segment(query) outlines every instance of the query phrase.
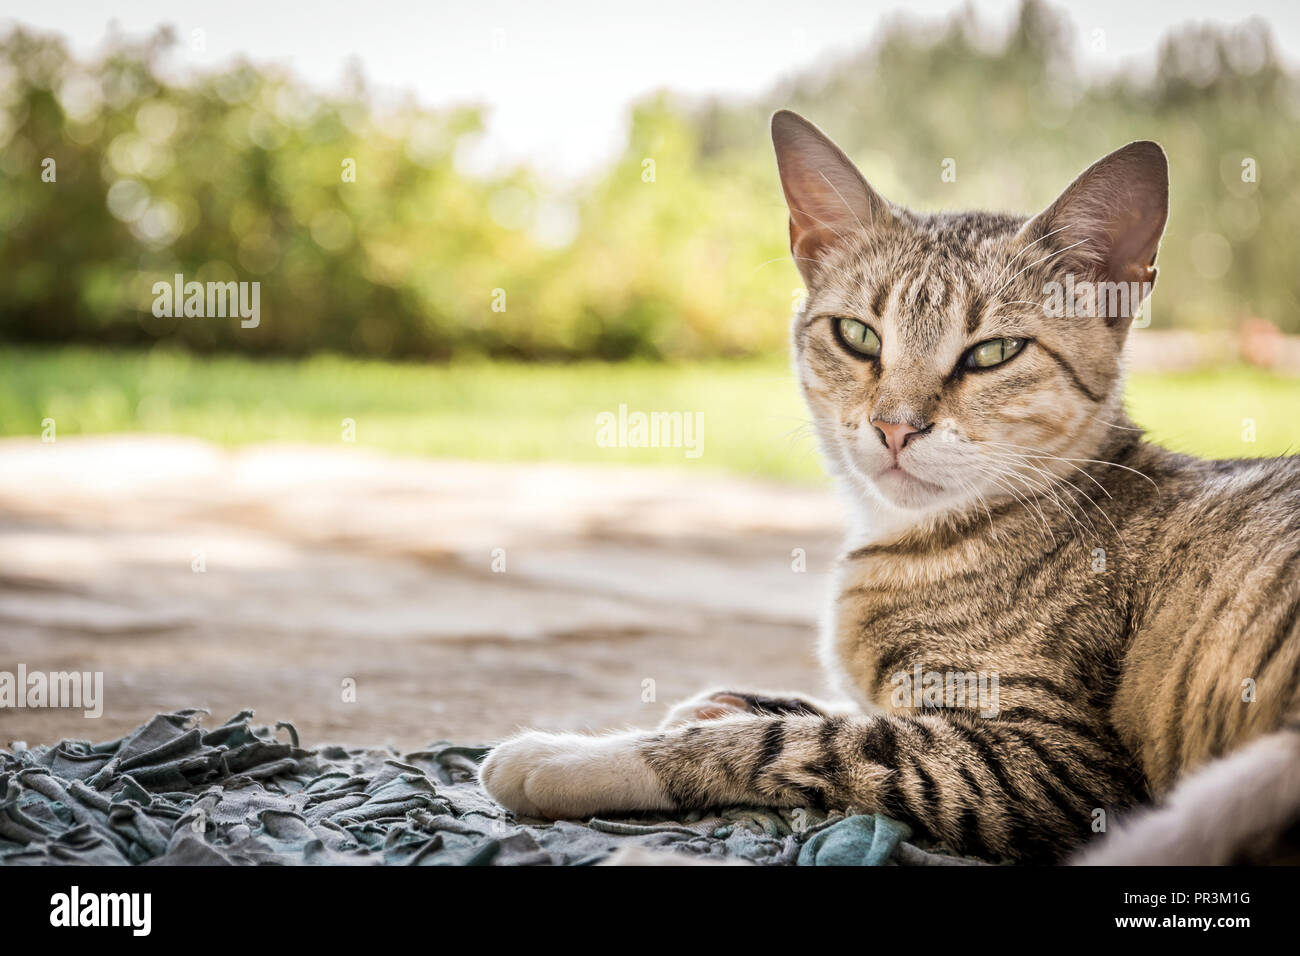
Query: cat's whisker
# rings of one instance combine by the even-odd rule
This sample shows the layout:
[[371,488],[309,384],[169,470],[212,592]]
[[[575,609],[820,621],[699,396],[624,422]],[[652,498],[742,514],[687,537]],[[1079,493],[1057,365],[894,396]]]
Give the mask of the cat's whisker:
[[1009,260],[1000,272],[988,285],[992,285],[1002,278],[1002,277],[1018,258],[1034,246],[1052,236],[1070,227],[1069,223],[1047,233],[1036,240],[1026,245]]
[[[1058,475],[1054,475],[1050,470],[1044,470],[1045,474],[1051,475],[1059,482],[1065,484],[1075,492],[1080,495],[1101,514],[1114,533],[1118,540],[1123,541],[1125,537],[1108,513],[1092,496],[1082,489]],[[1085,471],[1079,470],[1088,477],[1113,501],[1113,497],[1098,481]],[[1032,456],[1040,459],[1047,458],[1069,462],[1056,456]],[[1027,467],[1036,467],[1027,463]]]
[[841,267],[835,267],[821,260],[805,256],[797,256],[792,254],[791,259],[795,261],[802,261],[813,262],[823,268],[831,268],[833,269],[855,286],[860,284],[860,278],[853,275]]
[[[823,171],[819,170],[819,174],[822,178],[833,191],[857,222],[859,227],[864,232],[868,231],[861,221],[856,212],[848,202],[844,198],[842,194],[826,175]],[[872,222],[874,227],[874,213],[872,212]],[[870,204],[868,204],[869,209],[870,211]]]
[[[1021,466],[1029,469],[1042,476],[1045,480],[1064,486],[1069,489],[1069,493],[1080,495],[1098,511],[1111,527],[1117,537],[1122,539],[1122,535],[1109,516],[1099,503],[1083,490],[1061,476],[1054,473],[1047,469],[1036,466],[1028,459],[1032,456],[1027,456],[1017,453],[1000,452],[986,453],[1005,460],[1017,461]],[[1093,479],[1107,496],[1112,498],[1107,490]],[[1089,523],[1096,535],[1096,527],[1089,517]],[[1086,512],[1081,507],[1081,512],[1086,516]],[[1092,478],[1085,473],[1087,477]]]
[[974,482],[957,477],[957,482],[960,487],[974,495],[978,502],[985,512],[988,519],[991,539],[996,543],[1000,543],[1001,539],[986,500]]
[[1145,429],[1135,426],[1127,426],[1108,422],[1096,415],[1088,414],[1088,417],[1108,427],[1142,433]]
[[1032,499],[1028,498],[1013,486],[1004,482],[1002,478],[1010,478],[1012,474],[994,466],[978,468],[981,476],[997,485],[1036,513],[1036,517],[1041,527],[1040,532],[1046,531],[1045,539],[1049,534],[1052,544],[1055,545],[1055,534],[1041,509]]
[[806,420],[785,432],[774,440],[775,447],[769,448],[766,453],[752,471],[751,476],[756,476],[765,465],[777,454],[785,456],[799,455],[801,459],[806,459],[809,454],[815,453],[816,448],[800,447],[808,438],[815,437],[816,423],[810,420]]
[[[1072,462],[1089,463],[1120,468],[1137,475],[1149,482],[1159,493],[1159,486],[1154,480],[1139,470],[1116,462],[1087,458],[1060,458],[1059,460]],[[1019,448],[1033,452],[1040,451],[1029,446],[1024,446],[1008,443],[988,442],[992,444],[1000,444],[1009,447]],[[1060,457],[1043,454],[1037,454],[1032,457],[1052,458]]]
[[1069,250],[1092,240],[1086,236],[1084,239],[1063,248],[1055,251],[1031,263],[1018,271],[1002,286],[994,294],[994,296],[998,295],[1010,285],[1018,276],[1034,266],[1048,260]]
[[814,426],[807,424],[801,424],[783,433],[779,439],[786,441],[788,445],[792,445],[795,441],[814,436]]
[[1066,495],[1069,502],[1078,509],[1079,514],[1086,520],[1093,535],[1100,536],[1097,527],[1088,512],[1073,496],[1080,495],[1098,511],[1118,536],[1118,530],[1103,509],[1088,495],[1070,482],[1048,470],[1026,463],[1027,467],[1043,478],[1049,485],[1062,486],[1062,494]]
[[[1037,301],[1027,300],[1006,300],[998,303],[999,307],[1022,304],[1034,307],[1041,311],[1045,304],[1044,300]],[[984,321],[989,322],[1003,317],[999,311],[993,314],[985,317]]]
[[791,211],[795,212],[824,226],[832,231],[842,241],[847,241],[844,235],[832,225],[821,219],[812,215],[801,208],[790,206]]
[[[781,256],[762,262],[751,271],[750,278],[761,269],[774,263],[786,261],[787,257]],[[805,256],[799,256],[791,255],[789,258],[796,261],[804,261],[813,262],[822,267],[829,266],[824,261]],[[856,285],[859,280],[841,267],[830,267],[833,268],[852,283]]]
[[783,262],[787,261],[787,256],[783,255],[765,261],[759,264],[753,269],[749,275],[751,277],[763,268],[774,263]]
[[985,476],[992,481],[1027,507],[1032,510],[1040,536],[1054,546],[1056,542],[1056,535],[1045,515],[1033,500],[1010,483],[1010,475],[1006,480],[990,475]]
[[[1051,497],[1061,511],[1082,527],[1078,517],[1072,509],[1068,508],[1052,487],[1053,483],[1064,485],[1071,492],[1080,494],[1098,509],[1110,523],[1109,518],[1096,502],[1080,489],[1049,471],[1036,467],[1022,456],[1003,453],[991,453],[985,452],[984,458],[991,457],[1004,462],[1010,462],[1033,471],[1042,479],[1043,483],[1033,482],[1023,475],[1014,475],[1028,486],[1037,488]],[[1097,534],[1096,526],[1083,508],[1071,496],[1070,503],[1079,508],[1079,512],[1088,522],[1093,534]]]
[[[1037,517],[1030,513],[1031,505],[1017,490],[1005,483],[989,469],[978,469],[978,477],[995,485],[1026,508],[1026,513],[1033,517]],[[1044,522],[1038,520],[1038,532],[1046,538],[1044,531],[1048,529]]]
[[[1098,534],[1096,526],[1081,508],[1080,512],[1088,521],[1090,529],[1084,529],[1082,522],[1072,509],[1067,507],[1065,501],[1057,495],[1050,482],[1045,480],[1035,481],[1025,474],[1018,472],[1010,472],[1008,475],[1022,482],[1028,487],[1036,488],[1041,492],[1046,494],[1056,505],[1059,511],[1072,521],[1081,530],[1090,530],[1093,537]],[[1026,465],[1040,475],[1046,475],[1042,471]]]
[[[1090,480],[1109,498],[1113,498],[1109,491],[1093,476],[1070,460],[1053,455],[1039,454],[1040,455],[1027,456],[1021,455],[1021,457],[1053,460],[1063,462],[1082,474]],[[996,446],[1011,447],[999,442],[986,441],[979,444]]]

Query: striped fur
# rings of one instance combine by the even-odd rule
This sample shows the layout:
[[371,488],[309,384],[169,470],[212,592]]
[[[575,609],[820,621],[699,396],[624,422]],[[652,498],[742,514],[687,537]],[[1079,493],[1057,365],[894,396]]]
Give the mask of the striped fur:
[[[810,292],[793,330],[795,366],[828,466],[854,510],[820,653],[841,701],[828,705],[791,695],[714,691],[678,706],[659,730],[603,736],[528,734],[500,745],[486,761],[481,778],[491,795],[516,811],[551,817],[740,804],[807,805],[885,813],[906,821],[920,834],[961,852],[1022,861],[1057,861],[1138,805],[1167,802],[1088,854],[1085,862],[1217,862],[1267,858],[1271,839],[1300,815],[1300,459],[1201,461],[1148,444],[1123,411],[1121,352],[1132,314],[1063,318],[1044,314],[1044,288],[1061,277],[1155,281],[1154,259],[1166,205],[1164,156],[1154,144],[1132,144],[1094,164],[1050,207],[1034,219],[990,214],[916,214],[881,199],[826,137],[792,114],[777,114],[773,131],[791,216],[792,247]],[[906,675],[996,675],[996,702],[901,694]],[[1028,340],[1022,352],[996,369],[965,370],[960,359],[973,344],[1005,335]],[[852,353],[834,334],[841,316],[867,322],[884,344],[876,360]],[[1230,811],[1240,819],[1200,859],[1193,838]],[[882,421],[918,429],[900,450],[886,442]],[[1233,774],[1265,788],[1251,798],[1232,786]]]

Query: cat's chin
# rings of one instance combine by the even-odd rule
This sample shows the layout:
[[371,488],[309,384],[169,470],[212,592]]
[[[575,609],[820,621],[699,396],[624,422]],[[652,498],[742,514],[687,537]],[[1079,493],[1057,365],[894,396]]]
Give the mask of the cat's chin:
[[959,489],[945,486],[919,476],[905,468],[862,461],[842,450],[832,461],[839,466],[832,470],[852,505],[873,526],[881,521],[909,523],[927,515],[965,505],[964,496]]
[[897,466],[893,466],[884,470],[871,479],[871,483],[879,496],[887,503],[897,508],[908,510],[923,511],[943,503],[952,497],[950,491],[942,486],[923,479]]

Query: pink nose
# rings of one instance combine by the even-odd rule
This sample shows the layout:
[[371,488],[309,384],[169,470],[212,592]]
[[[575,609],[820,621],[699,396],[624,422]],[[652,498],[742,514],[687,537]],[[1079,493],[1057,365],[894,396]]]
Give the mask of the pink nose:
[[911,437],[926,430],[916,428],[906,423],[896,423],[873,420],[871,423],[878,433],[884,445],[889,448],[894,458],[896,459]]

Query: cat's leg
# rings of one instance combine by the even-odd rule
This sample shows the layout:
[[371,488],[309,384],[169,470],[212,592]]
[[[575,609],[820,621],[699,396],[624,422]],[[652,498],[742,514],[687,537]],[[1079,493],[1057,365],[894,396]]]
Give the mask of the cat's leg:
[[988,857],[1053,860],[1091,835],[1095,809],[1128,805],[1140,788],[1128,758],[1101,734],[1049,722],[1037,714],[1022,720],[954,715],[791,716],[781,717],[741,714],[653,732],[636,731],[605,735],[528,733],[505,742],[489,754],[479,775],[489,796],[522,815],[550,818],[584,818],[598,813],[671,812],[734,805],[789,807],[814,805],[893,816],[957,851]]
[[827,716],[852,712],[852,705],[827,703],[796,692],[746,691],[720,688],[707,691],[673,705],[660,725],[662,729],[696,721],[717,719],[738,714]]

